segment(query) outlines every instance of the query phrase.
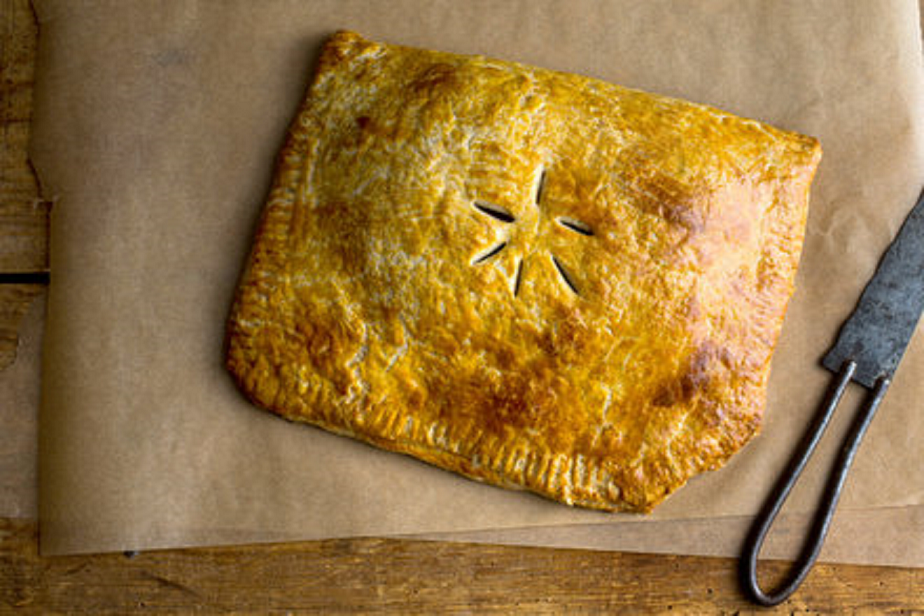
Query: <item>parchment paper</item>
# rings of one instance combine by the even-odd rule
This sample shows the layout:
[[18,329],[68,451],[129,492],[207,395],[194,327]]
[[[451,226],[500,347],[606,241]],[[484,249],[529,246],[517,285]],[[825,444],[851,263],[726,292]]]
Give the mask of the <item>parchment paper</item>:
[[[392,3],[354,2],[199,4],[105,3],[83,6],[43,1],[34,154],[46,191],[61,198],[52,219],[52,270],[41,437],[41,514],[43,551],[50,553],[232,542],[607,522],[612,518],[469,482],[411,460],[270,417],[245,403],[220,367],[224,319],[270,176],[271,161],[301,97],[322,37],[345,26],[382,40],[504,57],[701,101],[820,137],[827,153],[815,189],[799,285],[774,365],[765,433],[723,470],[695,480],[656,511],[656,519],[753,513],[821,396],[829,375],[816,365],[916,196],[924,169],[921,127],[922,79],[917,7],[913,0],[870,3],[811,2],[581,2],[461,3],[404,1]],[[924,473],[916,452],[924,436],[915,403],[924,391],[924,339],[914,341],[858,461],[844,504],[848,508],[921,503]],[[807,510],[816,481],[794,496],[792,511]]]

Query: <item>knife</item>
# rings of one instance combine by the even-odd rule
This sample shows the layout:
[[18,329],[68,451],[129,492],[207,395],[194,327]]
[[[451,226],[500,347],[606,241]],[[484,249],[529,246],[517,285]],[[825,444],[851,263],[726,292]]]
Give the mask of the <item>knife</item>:
[[[886,251],[851,315],[842,326],[835,344],[822,359],[821,364],[836,375],[829,388],[819,412],[757,517],[745,543],[740,569],[743,585],[753,601],[765,606],[775,606],[792,595],[805,579],[816,560],[828,531],[848,473],[861,442],[886,392],[924,309],[924,192],[922,192],[896,237]],[[756,572],[758,555],[772,524],[821,439],[850,381],[856,382],[868,390],[864,401],[840,448],[836,462],[827,481],[819,507],[804,545],[785,582],[773,593],[765,593],[760,587]]]

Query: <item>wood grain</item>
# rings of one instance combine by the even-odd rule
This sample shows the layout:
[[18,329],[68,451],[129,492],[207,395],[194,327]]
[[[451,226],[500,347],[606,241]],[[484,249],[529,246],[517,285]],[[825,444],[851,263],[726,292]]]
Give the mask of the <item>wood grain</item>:
[[[18,338],[17,333],[23,316],[28,309],[32,301],[41,291],[43,287],[39,285],[12,284],[14,285],[0,285],[0,371],[12,364],[15,359],[18,346]],[[5,229],[0,221],[0,245],[2,245]]]
[[[334,540],[274,545],[160,551],[137,554],[40,558],[36,553],[35,523],[0,519],[0,607],[23,607],[46,613],[78,609],[98,613],[126,613],[144,610],[269,612],[273,611],[433,613],[728,613],[755,610],[737,591],[734,559],[668,556],[376,539]],[[921,572],[907,569],[827,565],[818,568],[797,597],[769,613],[861,611],[871,613],[906,613],[924,609]],[[771,568],[778,573],[784,567],[776,562]]]
[[[731,613],[757,611],[738,591],[735,559],[725,559],[492,546],[366,538],[258,546],[158,551],[130,557],[121,554],[44,558],[39,556],[36,521],[0,519],[0,614],[15,609],[34,614],[83,612],[124,614],[142,611],[181,612],[280,612],[284,611],[430,613]],[[36,29],[28,0],[0,0],[2,31],[2,82],[0,91],[3,144],[0,148],[0,273],[45,270],[47,239],[47,205],[38,198],[39,187],[26,156]],[[924,612],[924,569],[819,565],[795,598],[769,613],[901,613]],[[19,321],[41,285],[0,285],[0,364],[15,357],[15,334]],[[762,570],[770,580],[785,572],[785,563],[767,563]]]
[[[0,274],[43,271],[47,269],[48,204],[40,198],[38,180],[28,160],[27,150],[32,112],[32,96],[37,38],[37,28],[31,6],[27,0],[0,0],[0,93]],[[14,361],[18,341],[16,334],[21,318],[40,289],[38,285],[0,285],[0,371]]]
[[[37,29],[30,4],[24,0],[2,0],[0,48],[0,152],[0,273],[40,271],[47,269],[47,204],[39,198],[39,184],[28,159],[27,150],[32,109],[32,96]],[[17,330],[22,316],[40,289],[39,285],[0,285],[0,371],[13,362],[17,346]]]
[[0,27],[2,31],[0,35],[0,226],[3,230],[3,240],[0,244],[0,272],[18,272],[43,271],[47,269],[48,203],[40,198],[38,179],[28,159],[27,151],[32,113],[32,97],[37,35],[37,28],[31,6],[27,0],[0,0]]

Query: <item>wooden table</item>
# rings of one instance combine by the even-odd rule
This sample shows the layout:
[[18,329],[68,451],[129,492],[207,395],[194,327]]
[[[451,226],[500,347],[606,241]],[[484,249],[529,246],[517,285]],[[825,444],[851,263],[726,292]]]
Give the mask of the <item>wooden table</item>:
[[[523,548],[369,538],[268,545],[49,558],[37,556],[38,523],[33,519],[0,519],[0,613],[18,606],[31,613],[68,612],[121,613],[145,609],[172,611],[344,611],[545,613],[578,612],[708,613],[754,610],[738,589],[735,559],[670,556],[554,549]],[[0,368],[14,359],[16,325],[34,297],[43,292],[47,267],[47,205],[40,200],[37,182],[26,156],[31,107],[31,89],[37,30],[28,0],[0,0],[2,82],[0,86],[0,159]],[[778,608],[779,612],[924,611],[924,569],[819,565],[796,597]],[[786,571],[784,563],[766,563],[763,576],[770,580]]]

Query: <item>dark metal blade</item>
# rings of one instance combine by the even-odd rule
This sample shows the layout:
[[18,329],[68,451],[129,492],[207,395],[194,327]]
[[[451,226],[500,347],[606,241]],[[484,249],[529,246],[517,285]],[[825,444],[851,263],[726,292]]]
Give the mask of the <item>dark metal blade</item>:
[[845,361],[852,360],[858,364],[852,379],[868,388],[873,388],[878,380],[884,377],[891,379],[915,330],[924,306],[924,191],[884,255],[873,277],[867,285],[853,313],[843,325],[835,345],[822,360],[823,366],[837,373]]

